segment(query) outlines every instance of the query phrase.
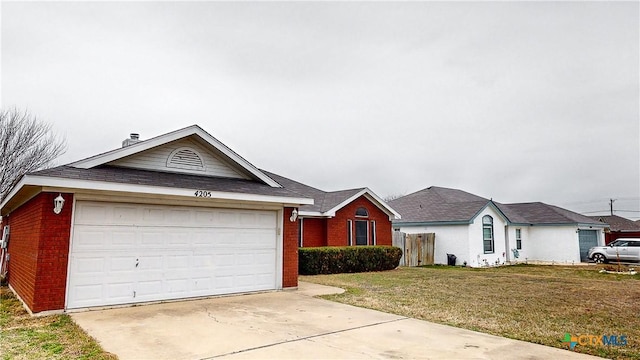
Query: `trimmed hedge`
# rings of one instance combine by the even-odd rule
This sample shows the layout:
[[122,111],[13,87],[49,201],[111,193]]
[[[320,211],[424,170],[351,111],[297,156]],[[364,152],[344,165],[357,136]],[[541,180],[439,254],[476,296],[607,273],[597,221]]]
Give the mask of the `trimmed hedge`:
[[306,275],[348,273],[391,270],[398,266],[403,251],[400,248],[392,246],[346,246],[344,247],[319,247],[299,248],[299,274]]

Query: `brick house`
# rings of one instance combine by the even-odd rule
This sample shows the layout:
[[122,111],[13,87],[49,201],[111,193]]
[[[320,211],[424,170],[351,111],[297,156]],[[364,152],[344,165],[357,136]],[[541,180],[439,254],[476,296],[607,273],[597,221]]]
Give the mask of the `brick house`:
[[69,164],[25,175],[0,205],[0,214],[9,234],[6,259],[9,286],[32,313],[167,300],[297,287],[298,281],[298,221],[291,214],[301,206],[313,204],[313,199],[288,190],[199,127],[193,126],[142,141],[135,135],[123,142],[123,147]]
[[314,198],[314,204],[300,206],[298,210],[299,237],[298,242],[300,247],[343,246],[362,245],[392,245],[392,232],[391,228],[392,220],[400,219],[400,215],[373,192],[367,188],[362,188],[329,192],[323,191],[273,173],[265,172],[285,188],[306,197]]
[[633,221],[617,215],[600,215],[596,216],[589,216],[592,219],[608,225],[605,229],[605,243],[606,245],[619,238],[640,238],[640,222]]

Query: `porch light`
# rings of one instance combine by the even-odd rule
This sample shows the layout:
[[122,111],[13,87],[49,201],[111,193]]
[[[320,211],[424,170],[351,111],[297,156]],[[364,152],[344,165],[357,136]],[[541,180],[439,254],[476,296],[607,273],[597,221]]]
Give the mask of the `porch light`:
[[291,214],[290,219],[291,222],[295,222],[296,221],[298,216],[298,212],[297,209],[294,208]]
[[54,200],[54,208],[53,210],[55,214],[60,214],[63,208],[65,200],[64,199],[61,195],[60,193]]

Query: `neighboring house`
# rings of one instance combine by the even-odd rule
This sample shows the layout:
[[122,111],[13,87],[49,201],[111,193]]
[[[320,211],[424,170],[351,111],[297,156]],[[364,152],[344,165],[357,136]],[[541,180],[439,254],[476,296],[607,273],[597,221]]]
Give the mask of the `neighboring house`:
[[[313,198],[287,189],[199,127],[192,126],[140,142],[136,134],[123,142],[123,147],[69,164],[25,175],[0,205],[0,214],[10,229],[8,249],[8,280],[10,286],[32,313],[63,310],[296,287],[298,272],[298,222],[292,214],[298,207],[314,205]],[[358,205],[377,197],[365,191],[350,203]],[[377,206],[370,206],[369,211],[378,217]],[[377,236],[382,239],[382,229],[378,229]],[[341,209],[351,212],[350,204]]]
[[306,247],[366,245],[392,245],[391,221],[400,219],[400,215],[369,189],[363,188],[330,192],[323,191],[275,174],[264,172],[286,189],[299,194],[304,197],[314,199],[314,204],[300,206],[298,210],[299,223],[299,247]]
[[587,261],[586,254],[590,247],[604,244],[604,229],[606,225],[582,215],[554,206],[538,202],[534,203],[502,204],[459,190],[433,186],[391,201],[389,205],[399,212],[402,218],[393,222],[394,230],[410,234],[423,233],[435,233],[435,246],[434,263],[447,264],[447,254],[454,254],[457,258],[457,263],[475,267],[517,262],[534,261],[562,263],[576,263]]
[[603,216],[589,216],[593,219],[609,225],[605,229],[605,242],[607,245],[611,242],[619,238],[640,238],[640,223],[615,215],[607,215]]

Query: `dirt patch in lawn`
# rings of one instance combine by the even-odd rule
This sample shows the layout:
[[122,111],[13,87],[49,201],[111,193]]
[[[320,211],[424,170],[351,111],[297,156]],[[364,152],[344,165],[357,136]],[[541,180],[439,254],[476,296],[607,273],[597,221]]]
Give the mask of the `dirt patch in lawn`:
[[118,359],[115,355],[103,351],[99,344],[74,323],[68,315],[59,315],[32,317],[26,311],[11,291],[6,287],[0,287],[0,352],[2,359]]
[[569,348],[563,341],[566,333],[571,335],[626,336],[627,344],[623,346],[577,345],[574,351],[605,357],[621,359],[640,359],[640,275],[618,275],[597,273],[600,267],[574,267],[521,265],[496,268],[478,269],[439,266],[415,268],[402,268],[385,272],[308,276],[302,276],[300,280],[345,288],[345,294],[324,296],[326,299],[492,334],[560,348]]

